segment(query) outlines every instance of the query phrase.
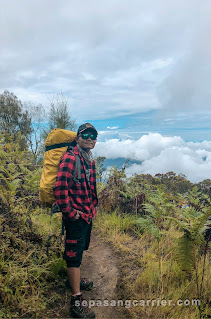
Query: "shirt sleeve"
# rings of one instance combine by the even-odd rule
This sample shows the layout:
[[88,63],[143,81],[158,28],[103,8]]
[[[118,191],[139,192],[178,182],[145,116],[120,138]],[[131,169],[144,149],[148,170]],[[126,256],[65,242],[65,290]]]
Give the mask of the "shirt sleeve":
[[69,195],[69,191],[70,184],[73,180],[74,170],[75,172],[76,163],[75,156],[68,153],[66,153],[63,157],[60,163],[58,172],[56,180],[56,182],[54,185],[53,190],[56,201],[59,205],[62,212],[64,218],[72,218],[77,214],[77,210],[74,209],[71,205],[71,199]]

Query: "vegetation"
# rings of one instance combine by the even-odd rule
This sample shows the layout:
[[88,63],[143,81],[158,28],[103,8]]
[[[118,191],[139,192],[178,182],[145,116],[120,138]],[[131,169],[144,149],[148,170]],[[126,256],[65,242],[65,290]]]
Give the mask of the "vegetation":
[[32,124],[31,125],[31,132],[26,137],[26,139],[28,147],[34,158],[35,163],[37,163],[39,158],[42,157],[44,148],[43,131],[44,130],[43,125],[43,121],[46,117],[46,113],[42,105],[38,105],[34,106],[29,103],[27,105],[27,110],[31,119]]
[[70,107],[68,98],[65,97],[63,93],[60,93],[55,96],[49,101],[50,103],[50,109],[48,117],[48,129],[44,129],[42,135],[45,140],[47,136],[50,131],[56,128],[66,129],[75,131],[75,120],[73,120],[71,115],[70,112]]
[[[208,298],[210,291],[208,259],[210,236],[210,197],[192,185],[188,191],[182,194],[168,191],[169,187],[158,178],[154,178],[149,175],[136,175],[131,178],[126,178],[123,167],[120,171],[114,166],[110,171],[108,181],[100,182],[98,186],[100,205],[99,213],[95,225],[102,236],[110,240],[123,257],[121,265],[122,273],[121,284],[123,288],[122,293],[125,299],[161,299],[171,300],[186,299],[200,299],[201,304],[193,307],[132,307],[128,309],[133,318],[139,318],[140,314],[168,318],[173,314],[173,318],[209,318]],[[60,235],[61,223],[59,216],[54,217],[49,237],[49,212],[43,211],[39,205],[38,194],[40,176],[42,167],[34,164],[33,154],[27,150],[21,150],[18,140],[21,136],[7,140],[3,134],[0,140],[0,157],[1,161],[0,172],[0,243],[2,248],[0,258],[0,301],[2,305],[0,314],[1,318],[14,317],[35,317],[42,316],[55,301],[61,300],[62,295],[52,291],[52,287],[56,285],[62,289],[65,283],[65,265],[61,256],[63,246]],[[185,201],[188,207],[181,208]]]
[[104,157],[97,157],[95,161],[96,165],[97,175],[96,177],[98,182],[101,182],[103,177],[103,174],[105,171],[106,170],[104,166],[104,162],[106,158]]
[[[14,93],[5,90],[0,96],[0,130],[4,135],[6,141],[10,141],[10,136],[19,141],[19,144],[22,150],[27,150],[28,148],[33,155],[35,164],[43,153],[44,149],[43,147],[45,139],[50,131],[56,128],[75,130],[75,120],[72,119],[70,112],[70,107],[68,98],[62,93],[56,95],[49,101],[50,105],[50,109],[49,114],[46,114],[42,105],[33,105],[29,102],[24,104],[16,97]],[[44,120],[48,122],[43,125]]]
[[[52,233],[57,236],[56,243],[54,236],[49,236],[49,212],[44,211],[39,207],[38,192],[41,167],[33,165],[33,156],[30,152],[20,150],[19,143],[12,138],[6,143],[4,136],[1,136],[0,147],[0,158],[1,162],[0,171],[0,243],[1,247],[0,262],[0,301],[1,305],[0,314],[1,318],[37,317],[44,309],[53,304],[57,294],[52,294],[52,289],[56,284],[58,287],[62,285],[62,277],[65,273],[64,263],[61,257],[62,246],[59,234],[61,222],[54,216]],[[48,249],[50,239],[51,245],[50,250]]]
[[[144,306],[131,307],[127,310],[133,318],[147,317],[160,318],[209,318],[211,309],[209,307],[209,296],[211,291],[209,259],[211,244],[211,221],[209,217],[211,213],[211,203],[210,196],[205,192],[199,191],[198,187],[189,182],[185,183],[185,177],[182,176],[184,188],[179,188],[180,192],[176,192],[178,180],[176,174],[168,173],[162,180],[148,175],[137,175],[127,179],[123,169],[112,168],[107,182],[99,188],[100,208],[100,216],[98,216],[96,227],[103,237],[112,243],[124,258],[121,264],[123,293],[126,299],[139,300],[172,300],[172,305],[166,307]],[[180,299],[184,301],[200,300],[200,304],[187,307],[184,303],[181,307],[172,306]],[[171,175],[171,180],[167,177]]]
[[0,131],[3,131],[6,140],[9,140],[10,136],[13,135],[15,139],[20,131],[21,135],[21,139],[19,136],[19,142],[22,149],[26,148],[26,137],[30,135],[31,131],[31,119],[29,115],[28,111],[24,111],[23,103],[12,93],[6,90],[0,96]]
[[[119,253],[121,274],[120,283],[122,298],[134,300],[172,300],[172,305],[156,307],[151,304],[127,308],[128,313],[133,319],[142,317],[184,319],[210,318],[209,298],[211,291],[209,259],[210,255],[211,229],[211,180],[207,179],[197,184],[193,184],[182,175],[177,175],[173,172],[158,174],[154,177],[150,175],[135,175],[128,179],[125,174],[125,166],[121,169],[113,167],[110,171],[106,180],[102,177],[104,170],[103,162],[105,158],[101,157],[97,159],[98,194],[99,198],[99,210],[95,225],[99,234],[112,243]],[[63,248],[61,234],[61,215],[54,216],[50,224],[49,211],[40,207],[38,195],[42,165],[37,165],[38,149],[42,142],[38,139],[37,150],[32,151],[30,142],[30,113],[23,110],[22,105],[13,94],[5,91],[1,100],[1,107],[11,102],[11,111],[15,102],[19,118],[6,115],[6,107],[1,119],[0,152],[0,243],[1,247],[0,260],[0,318],[25,318],[48,317],[48,309],[63,299],[66,276],[66,267],[61,255]],[[178,306],[173,304],[180,300],[200,300],[200,304]],[[23,130],[19,122],[25,118],[28,129]],[[52,288],[56,286],[63,292],[59,293]],[[5,130],[6,120],[9,129]]]

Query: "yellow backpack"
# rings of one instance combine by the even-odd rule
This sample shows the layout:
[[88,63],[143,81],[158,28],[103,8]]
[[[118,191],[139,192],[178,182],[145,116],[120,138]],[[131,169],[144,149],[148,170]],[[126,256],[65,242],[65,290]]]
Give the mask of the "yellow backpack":
[[62,157],[67,150],[68,147],[70,146],[74,147],[76,145],[75,138],[77,134],[75,132],[67,130],[56,128],[49,133],[45,142],[45,152],[43,164],[43,169],[40,182],[39,198],[43,206],[47,207],[51,207],[55,200],[52,188],[56,181],[56,178],[58,171],[59,164]]

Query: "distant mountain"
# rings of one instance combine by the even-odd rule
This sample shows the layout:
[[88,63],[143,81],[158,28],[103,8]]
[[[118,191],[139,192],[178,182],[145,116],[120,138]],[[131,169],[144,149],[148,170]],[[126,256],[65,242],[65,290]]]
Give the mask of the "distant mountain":
[[[114,159],[106,159],[104,162],[104,167],[106,168],[110,166],[116,166],[119,170],[124,165],[127,160],[128,159],[122,158],[118,158]],[[133,164],[139,164],[139,165],[143,162],[135,160],[130,160],[127,165],[127,166],[131,166]]]

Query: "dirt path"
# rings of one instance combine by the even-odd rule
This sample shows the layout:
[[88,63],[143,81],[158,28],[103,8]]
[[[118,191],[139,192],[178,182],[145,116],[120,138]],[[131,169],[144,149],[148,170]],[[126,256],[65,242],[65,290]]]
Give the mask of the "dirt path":
[[[119,299],[118,294],[118,289],[117,284],[119,276],[119,272],[117,266],[117,261],[118,259],[108,244],[104,243],[102,239],[100,239],[93,231],[92,235],[89,250],[84,252],[82,265],[81,266],[81,276],[89,279],[93,280],[94,284],[94,288],[90,291],[84,291],[83,294],[84,298],[89,302],[95,303],[95,306],[92,307],[96,315],[96,319],[112,319],[123,318],[118,311],[117,307],[109,306],[99,306],[100,301],[101,299],[102,303],[106,300],[110,301]],[[57,318],[61,319],[67,318],[71,318],[69,311],[69,302],[71,294],[71,291],[60,289],[57,294],[64,295],[64,297],[61,303],[52,309],[47,312],[45,318]]]
[[[111,299],[117,300],[117,283],[119,275],[117,264],[117,259],[114,254],[110,247],[106,244],[101,241],[95,234],[92,238],[90,247],[88,251],[84,253],[83,264],[81,270],[82,275],[87,278],[89,278],[94,281],[94,289],[89,292],[84,292],[85,298],[95,301],[95,305],[98,299],[98,305],[100,304],[100,299],[103,303],[106,300],[110,301]],[[105,306],[101,305],[103,306],[96,306],[92,308],[96,314],[96,318],[109,319],[115,318],[119,318],[114,306]]]

